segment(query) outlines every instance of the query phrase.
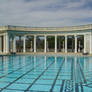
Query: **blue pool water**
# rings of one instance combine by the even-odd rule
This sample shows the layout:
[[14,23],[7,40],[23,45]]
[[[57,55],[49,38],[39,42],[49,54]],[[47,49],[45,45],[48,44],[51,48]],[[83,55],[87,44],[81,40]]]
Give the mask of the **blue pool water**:
[[65,56],[53,56],[37,55],[27,55],[23,56],[6,56],[0,57],[0,92],[92,92],[92,57],[83,57]]

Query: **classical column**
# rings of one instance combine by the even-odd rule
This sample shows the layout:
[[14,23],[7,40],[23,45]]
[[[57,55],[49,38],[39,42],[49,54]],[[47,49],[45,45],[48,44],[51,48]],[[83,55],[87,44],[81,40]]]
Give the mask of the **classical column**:
[[13,52],[16,52],[16,36],[14,36],[13,41]]
[[24,36],[23,43],[23,52],[26,52],[26,36]]
[[86,53],[86,43],[87,43],[86,39],[86,35],[84,35],[84,53]]
[[8,34],[5,34],[4,37],[4,53],[8,53],[9,51],[9,39]]
[[47,38],[45,34],[44,39],[45,37],[44,42],[44,52],[48,51],[47,50],[47,47],[46,42]]
[[2,53],[2,37],[0,35],[0,53]]
[[77,53],[77,35],[75,35],[75,53]]
[[67,36],[65,36],[65,53],[67,53]]
[[34,52],[36,52],[36,35],[34,35]]
[[55,35],[55,54],[57,51],[57,35]]
[[6,38],[4,34],[3,36],[3,51],[5,54],[6,50],[6,39],[4,38]]
[[92,34],[90,32],[90,54],[92,54]]

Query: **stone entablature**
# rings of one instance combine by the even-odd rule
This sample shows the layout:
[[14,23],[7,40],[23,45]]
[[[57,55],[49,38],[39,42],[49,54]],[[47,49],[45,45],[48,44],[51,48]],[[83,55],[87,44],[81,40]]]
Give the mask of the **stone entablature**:
[[8,30],[11,31],[49,31],[47,32],[52,31],[50,32],[59,31],[63,32],[67,31],[65,32],[70,31],[68,32],[73,31],[79,31],[77,30],[81,31],[84,30],[88,30],[92,29],[92,24],[88,24],[88,25],[74,26],[64,27],[29,27],[15,26],[6,26],[0,27],[0,31]]

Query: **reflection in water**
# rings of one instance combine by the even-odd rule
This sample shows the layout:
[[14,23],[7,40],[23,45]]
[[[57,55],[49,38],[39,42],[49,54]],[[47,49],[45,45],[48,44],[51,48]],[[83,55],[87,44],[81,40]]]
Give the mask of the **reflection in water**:
[[38,57],[34,56],[34,71],[36,71],[35,66],[36,68],[36,61],[37,59],[36,58]]
[[87,67],[86,58],[83,59],[84,67],[84,71],[88,70],[87,69]]
[[[11,71],[15,71],[11,74],[14,74],[16,71],[16,69],[20,69],[18,73],[18,76],[16,73],[17,79],[19,75],[20,77],[23,72],[24,75],[26,73],[25,77],[26,79],[30,78],[30,80],[28,82],[31,80],[33,81],[32,78],[37,79],[38,85],[40,84],[46,87],[48,85],[52,86],[52,84],[56,87],[58,84],[58,89],[60,89],[63,85],[62,92],[83,92],[79,90],[85,89],[86,90],[90,88],[92,88],[92,57],[81,57],[63,56],[65,57],[57,56],[35,56],[37,55],[32,56],[28,56],[24,55],[26,56],[14,56],[6,57],[8,56],[0,57],[0,71],[2,71],[1,75],[0,76],[2,76],[6,74],[8,74],[8,76]],[[34,72],[34,75],[29,75],[26,74],[32,72],[30,73],[33,74]],[[20,81],[23,82],[25,85],[25,81]],[[83,91],[86,92],[92,92],[90,91]],[[85,80],[87,81],[85,84]],[[60,91],[56,91],[54,92],[58,92]],[[33,69],[33,71],[30,70]],[[54,81],[55,83],[55,84],[53,83]],[[73,89],[72,90],[72,91],[69,90]],[[21,72],[22,69],[22,73]],[[40,73],[40,77],[39,75]],[[24,76],[23,74],[22,76]],[[44,81],[43,79],[44,77]],[[15,78],[16,80],[16,77]]]
[[67,71],[67,57],[65,55],[65,71]]
[[8,64],[7,60],[8,62],[8,57],[5,56],[4,59],[4,71],[7,75],[8,71]]
[[89,69],[91,72],[92,74],[92,58],[90,58],[89,61]]
[[[22,65],[25,66],[26,64],[26,57],[24,56],[23,58]],[[24,71],[27,69],[23,68],[23,72]]]
[[3,72],[4,68],[4,57],[2,57],[4,56],[0,57],[0,65],[1,69],[0,70],[2,70]]
[[46,69],[46,56],[44,56],[44,69]]
[[55,58],[55,70],[57,67],[57,56],[53,57]]

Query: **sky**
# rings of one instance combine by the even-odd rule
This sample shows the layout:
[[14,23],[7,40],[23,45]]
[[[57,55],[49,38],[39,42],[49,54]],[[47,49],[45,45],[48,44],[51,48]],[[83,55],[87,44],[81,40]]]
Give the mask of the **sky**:
[[22,26],[39,27],[57,27],[70,26],[83,25],[88,24],[92,24],[92,0],[0,0],[0,26],[9,25],[18,26]]

